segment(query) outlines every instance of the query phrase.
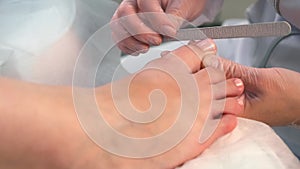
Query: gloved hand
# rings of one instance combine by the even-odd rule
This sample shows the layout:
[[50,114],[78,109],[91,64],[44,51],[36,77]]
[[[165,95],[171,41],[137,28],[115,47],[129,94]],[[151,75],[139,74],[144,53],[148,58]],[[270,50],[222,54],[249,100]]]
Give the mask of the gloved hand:
[[[158,45],[162,43],[162,38],[161,34],[170,36],[174,36],[184,20],[192,21],[198,17],[201,13],[205,5],[206,0],[141,0],[124,0],[116,11],[113,17],[112,16],[111,26],[113,33],[113,37],[116,42],[119,42],[118,47],[124,52],[132,55],[136,55],[147,52],[150,45]],[[151,14],[147,13],[151,11]]]
[[257,68],[247,67],[236,63],[226,59],[220,57],[216,57],[219,63],[211,64],[211,61],[216,59],[207,57],[207,58],[203,60],[205,66],[216,66],[220,69],[224,70],[228,79],[233,77],[242,79],[245,84],[245,113],[241,116],[248,118],[264,122],[272,126],[287,125],[295,124],[300,122],[300,91],[297,87],[300,82],[300,74],[287,69],[279,68]]
[[[239,78],[244,82],[245,88],[245,112],[240,116],[247,118],[261,121],[273,126],[296,124],[300,124],[300,89],[297,87],[300,83],[300,74],[291,70],[280,68],[257,68],[247,67],[217,56],[213,53],[209,55],[203,55],[199,49],[199,47],[214,48],[216,52],[216,46],[212,40],[207,40],[199,42],[190,42],[189,47],[194,49],[191,54],[191,50],[187,50],[179,56],[184,60],[192,60],[190,65],[189,63],[190,70],[194,72],[204,68],[211,67],[224,71],[226,78]],[[163,53],[167,55],[167,52]]]

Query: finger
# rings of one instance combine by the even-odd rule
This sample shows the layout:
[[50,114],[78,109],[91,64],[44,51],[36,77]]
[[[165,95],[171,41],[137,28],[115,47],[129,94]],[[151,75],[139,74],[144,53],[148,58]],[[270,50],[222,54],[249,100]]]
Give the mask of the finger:
[[[118,32],[123,33],[123,30],[138,40],[146,44],[155,45],[160,44],[162,40],[161,39],[160,35],[155,32],[144,24],[142,20],[137,16],[138,10],[137,6],[136,1],[128,1],[128,0],[122,2],[117,10],[114,15],[112,21],[113,21],[119,24],[115,26],[111,26],[113,30],[113,32]],[[122,39],[125,36],[121,36]]]
[[133,56],[137,56],[141,54],[143,54],[147,52],[147,50],[135,51],[128,48],[126,47],[128,46],[121,45],[117,46],[122,50],[123,53],[129,55]]
[[148,51],[149,49],[149,45],[142,43],[138,41],[132,37],[129,37],[125,39],[120,42],[119,41],[119,45],[123,46],[127,46],[125,47],[137,53],[144,53]]
[[175,17],[173,17],[173,22],[176,28],[179,29],[184,22],[186,21],[188,16],[187,15],[188,11],[185,10],[187,9],[183,9],[183,5],[184,1],[171,1],[167,6],[165,12],[170,15]]
[[129,13],[135,13],[136,11],[136,3],[137,2],[133,1],[124,0],[120,5],[119,7],[114,14],[110,22],[110,27],[113,33],[117,39],[114,39],[118,42],[131,36],[131,34],[125,29],[121,23],[121,18],[126,16],[123,11],[132,11]]
[[[144,51],[143,49],[139,50],[135,48],[134,50],[130,49],[126,43],[128,43],[125,41],[128,41],[128,38],[124,40],[119,42],[116,40],[114,39],[119,39],[115,37],[114,33],[112,33],[112,37],[116,43],[117,42],[118,42],[117,45],[120,50],[125,54],[131,55],[133,56],[137,56],[141,53],[148,51],[146,50]],[[137,44],[139,44],[138,42]]]
[[149,22],[152,28],[161,34],[164,35],[168,36],[173,37],[175,36],[178,28],[176,27],[172,21],[172,18],[169,17],[172,15],[166,15],[162,7],[163,4],[159,3],[161,2],[157,0],[148,1],[144,0],[137,0],[138,6],[142,13],[143,12],[152,12],[148,15],[147,16],[148,22]]
[[134,38],[126,31],[124,30],[122,26],[120,26],[119,22],[113,21],[115,22],[111,22],[110,24],[112,28],[112,36],[113,40],[117,43],[117,45],[122,51],[123,52],[127,54],[131,54],[136,53],[135,55],[137,55],[140,53],[144,53],[148,51],[149,49],[149,45],[143,43],[139,41],[138,41]]
[[[133,53],[137,52],[135,51],[140,49],[136,48],[134,50],[130,49],[127,47],[127,43],[128,39],[134,39],[123,27],[120,22],[121,21],[115,18],[117,18],[116,13],[113,17],[111,23],[110,21],[110,25],[112,32],[112,38],[122,52],[126,54],[130,54],[136,56],[138,55]],[[137,45],[137,46],[143,43],[136,41],[128,44]]]
[[218,83],[214,85],[212,85],[212,94],[214,97],[214,99],[223,99],[226,97],[234,97],[239,96],[243,93],[244,89],[244,85],[242,81],[242,80],[235,78],[231,79],[229,79],[225,81]]
[[122,6],[118,8],[118,17],[120,20],[122,25],[126,31],[127,31],[139,41],[140,41],[147,44],[154,45],[159,45],[162,41],[162,39],[160,35],[147,26],[141,18],[145,18],[142,16],[147,14],[138,13],[138,9],[137,4],[127,3],[123,3],[120,5]]
[[112,34],[112,37],[118,47],[123,53],[135,56],[137,56],[137,54],[133,55],[135,54],[132,54],[136,52],[130,49],[125,45],[127,44],[123,42],[125,41],[120,41],[119,42],[118,37],[115,36],[113,32]]
[[[162,42],[162,37],[157,33],[143,23],[143,21],[139,19],[140,18],[136,15],[135,14],[131,15],[127,16],[129,17],[124,17],[121,22],[123,26],[134,38],[143,43],[151,45],[160,45]],[[138,14],[141,15],[143,14]]]
[[139,54],[132,50],[121,44],[118,44],[118,46],[124,54],[135,56],[138,56]]

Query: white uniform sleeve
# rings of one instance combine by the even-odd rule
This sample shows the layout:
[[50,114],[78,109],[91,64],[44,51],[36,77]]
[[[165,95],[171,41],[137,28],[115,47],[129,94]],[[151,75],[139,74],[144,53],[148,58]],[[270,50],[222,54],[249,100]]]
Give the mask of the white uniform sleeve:
[[300,0],[277,0],[275,6],[277,9],[278,13],[288,21],[299,29],[300,29],[300,18],[299,20],[300,12]]
[[191,22],[195,25],[197,25],[197,26],[207,22],[212,22],[217,15],[220,11],[222,7],[223,3],[223,0],[207,0],[206,6],[205,7],[202,13],[198,18]]

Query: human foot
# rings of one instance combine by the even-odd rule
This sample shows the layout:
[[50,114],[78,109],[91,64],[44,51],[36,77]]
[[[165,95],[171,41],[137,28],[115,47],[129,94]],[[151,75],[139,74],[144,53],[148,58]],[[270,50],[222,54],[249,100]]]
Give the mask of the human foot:
[[[38,85],[5,79],[1,79],[0,126],[2,130],[0,148],[0,166],[6,168],[76,168],[100,168],[141,168],[173,168],[197,156],[217,139],[227,133],[233,130],[236,124],[236,115],[242,112],[243,106],[239,104],[239,96],[243,91],[243,86],[235,85],[235,79],[230,79],[225,82],[223,75],[220,71],[210,68],[202,70],[194,74],[190,73],[185,63],[175,55],[165,57],[148,64],[147,68],[136,75],[96,89],[96,97],[98,101],[99,109],[103,110],[103,116],[116,130],[132,137],[145,138],[155,135],[164,131],[171,125],[173,120],[178,116],[178,112],[188,115],[195,113],[191,120],[185,119],[181,120],[174,136],[181,135],[184,139],[176,144],[168,151],[163,151],[158,155],[140,159],[122,157],[103,150],[89,138],[78,123],[76,114],[78,110],[74,110],[72,93],[70,87],[55,87]],[[167,103],[161,118],[147,125],[139,125],[122,118],[116,108],[113,101],[128,101],[127,95],[112,95],[111,86],[119,87],[131,81],[129,91],[130,100],[136,108],[143,112],[150,105],[146,97],[150,92],[156,89],[162,90],[166,94]],[[218,113],[225,112],[218,126],[205,143],[199,144],[200,132],[209,113]],[[180,103],[186,101],[185,111],[180,112]],[[182,47],[174,51],[175,54],[186,48]],[[167,137],[166,142],[174,140],[174,137]],[[154,142],[155,147],[164,142]],[[188,130],[183,130],[183,126],[189,126]],[[187,80],[180,84],[175,83],[183,80]],[[187,89],[183,93],[178,89]],[[173,63],[169,68],[167,62]],[[183,100],[181,96],[189,96]],[[180,79],[174,79],[172,75]],[[156,99],[156,103],[161,101]],[[196,113],[193,108],[197,108]],[[104,132],[99,135],[104,136]]]
[[[125,160],[121,157],[112,155],[111,158],[118,164],[125,168],[132,168],[132,166],[147,168],[173,168],[198,155],[218,138],[233,130],[236,125],[236,114],[240,114],[243,110],[243,97],[240,97],[243,92],[243,83],[237,79],[229,79],[225,81],[224,75],[219,70],[208,68],[200,71],[194,74],[189,72],[189,68],[183,60],[175,55],[181,52],[187,47],[182,47],[172,52],[172,55],[165,56],[150,63],[140,72],[132,76],[122,80],[97,89],[96,94],[100,111],[109,113],[102,113],[105,120],[116,130],[126,136],[137,138],[150,138],[158,135],[173,127],[172,124],[179,120],[182,127],[173,135],[172,140],[178,138],[178,135],[186,136],[183,141],[177,144],[169,151],[162,151],[158,154],[152,157],[147,154],[157,147],[157,144],[163,144],[163,142],[154,142],[155,147],[150,146],[146,146],[143,156],[148,156],[151,158],[133,159],[129,159]],[[132,121],[128,121],[124,115],[127,112],[133,111],[136,113],[155,113],[147,110],[159,105],[160,107],[166,100],[166,104],[163,110],[160,118],[146,124],[137,123]],[[225,113],[216,130],[204,144],[199,143],[200,132],[203,129],[205,120],[210,113],[215,114],[216,118],[219,117],[219,113]],[[186,114],[191,114],[196,113],[198,116],[193,119],[180,121],[179,117],[179,113]],[[164,93],[164,97],[151,98],[150,93],[159,90]],[[136,109],[122,105],[122,103],[130,103]],[[184,131],[183,128],[187,125],[191,127],[191,131]],[[132,152],[137,149],[135,144],[131,144]],[[187,105],[185,108],[181,106],[185,100]],[[194,111],[195,106],[200,108]],[[190,96],[184,99],[182,99],[186,96]],[[110,140],[116,140],[111,137]],[[120,155],[125,152],[120,152]],[[139,150],[144,148],[137,148]]]

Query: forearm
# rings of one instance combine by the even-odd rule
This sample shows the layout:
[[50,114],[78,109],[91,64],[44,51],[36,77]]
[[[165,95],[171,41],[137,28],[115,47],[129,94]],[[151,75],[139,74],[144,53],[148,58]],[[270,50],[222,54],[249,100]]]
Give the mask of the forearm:
[[[28,86],[21,83],[17,85],[15,81],[2,78],[1,80],[0,93],[0,127],[1,131],[0,154],[0,164],[1,168],[31,168],[37,168],[32,166],[34,158],[30,158],[32,157],[28,154],[31,154],[36,145],[39,141],[33,137],[35,133],[34,131],[37,131],[39,127],[35,125],[37,121],[37,116],[35,116],[36,110],[35,108],[30,106],[31,105],[30,100],[34,102],[36,95],[30,94]],[[29,157],[27,166],[23,163],[25,163],[23,156]],[[40,166],[38,159],[35,165]],[[29,135],[32,140],[28,140]],[[29,132],[30,129],[33,132]],[[25,108],[26,104],[28,106]]]
[[[72,165],[75,165],[74,159],[78,158],[86,151],[79,145],[83,145],[86,137],[81,129],[76,117],[72,102],[71,92],[71,88],[57,87],[50,87],[25,83],[18,81],[5,79],[1,79],[0,88],[1,95],[0,96],[0,128],[1,132],[0,153],[0,168],[10,169],[41,169],[54,168],[58,169],[63,168],[71,168]],[[82,154],[78,154],[81,150]]]
[[[138,160],[123,158],[112,154],[103,150],[90,139],[81,127],[74,108],[71,87],[58,87],[38,85],[8,79],[0,78],[0,128],[1,132],[0,153],[0,168],[11,169],[83,169],[96,169],[119,168],[134,166],[141,163],[146,164],[143,160]],[[131,131],[131,127],[129,123],[122,123],[126,121],[114,110],[110,98],[112,98],[109,87],[101,87],[96,89],[96,95],[105,100],[104,108],[102,112],[114,126],[122,132],[134,133],[138,135],[146,133],[143,129]],[[147,165],[151,166],[151,161],[149,160]]]

